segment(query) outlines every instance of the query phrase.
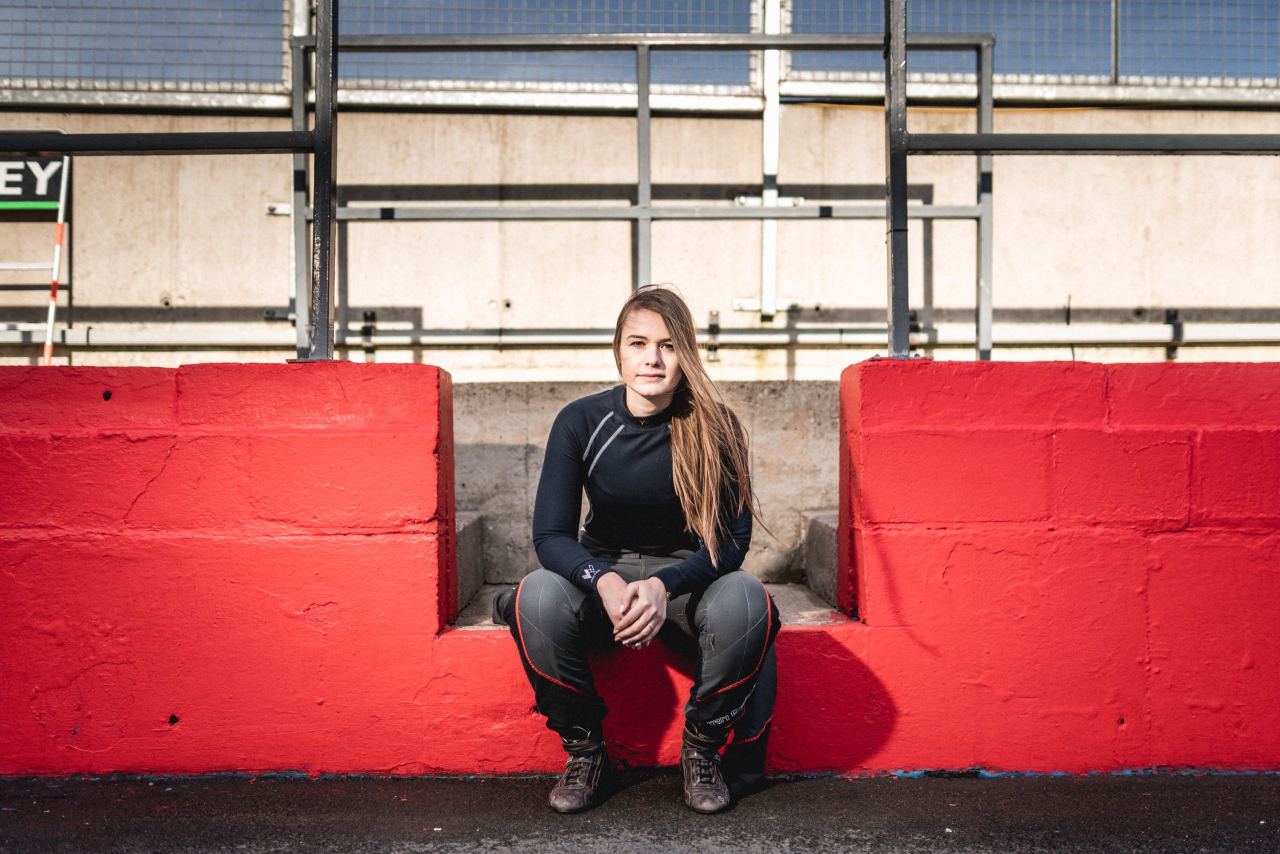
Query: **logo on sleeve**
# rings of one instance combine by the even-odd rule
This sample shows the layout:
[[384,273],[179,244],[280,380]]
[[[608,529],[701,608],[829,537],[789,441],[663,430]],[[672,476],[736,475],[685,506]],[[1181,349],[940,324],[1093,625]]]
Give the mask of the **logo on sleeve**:
[[598,575],[599,571],[593,564],[587,564],[582,571],[582,579],[585,581],[590,582]]

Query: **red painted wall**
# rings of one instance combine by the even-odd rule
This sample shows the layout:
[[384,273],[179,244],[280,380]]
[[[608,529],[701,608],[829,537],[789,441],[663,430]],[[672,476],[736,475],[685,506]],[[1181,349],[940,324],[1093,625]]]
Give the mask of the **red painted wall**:
[[292,365],[205,365],[178,369],[0,369],[0,676],[0,774],[247,769],[391,768],[418,749],[427,731],[417,705],[437,676],[430,653],[453,593],[451,393],[448,375],[432,366]]
[[1074,771],[1162,766],[1280,768],[1280,465],[1280,364],[1144,364],[893,362],[871,360],[847,369],[842,379],[842,510],[843,602],[856,607],[869,643],[901,655],[884,670],[886,688],[899,710],[890,744],[891,764]]
[[[532,696],[505,631],[453,631],[452,418],[448,375],[430,366],[318,365],[212,365],[178,369],[0,368],[0,774],[250,771],[417,773],[552,770],[562,761],[556,739],[530,710]],[[1075,771],[1152,767],[1280,768],[1280,619],[1280,365],[1140,365],[872,362],[852,366],[843,376],[841,595],[863,621],[785,630],[778,642],[782,685],[769,761],[776,770],[866,772],[936,768]],[[654,648],[606,656],[600,669],[615,757],[641,765],[674,762],[688,665]]]

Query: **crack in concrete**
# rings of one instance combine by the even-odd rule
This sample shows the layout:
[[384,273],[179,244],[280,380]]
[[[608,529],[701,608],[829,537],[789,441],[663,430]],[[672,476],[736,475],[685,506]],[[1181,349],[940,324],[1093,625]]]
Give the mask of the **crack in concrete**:
[[29,469],[39,471],[39,466],[31,462],[24,453],[19,450],[14,436],[8,435],[4,437],[7,451]]
[[1112,395],[1113,385],[1113,378],[1111,368],[1104,367],[1103,372],[1104,419],[1104,424],[1107,429],[1112,429],[1114,426],[1114,419]]
[[122,523],[127,524],[130,516],[139,502],[166,470],[170,459],[180,439],[176,435],[167,450],[158,471],[146,483],[132,501],[122,517]]
[[343,379],[341,370],[332,372],[334,380],[342,396],[343,402],[346,406],[349,412],[351,402],[347,392],[346,384]]
[[69,679],[65,683],[44,688],[35,685],[29,698],[33,701],[47,693],[65,690],[69,688],[93,669],[105,666],[112,666],[123,667],[128,666],[130,662],[113,660],[102,660],[93,662],[82,667]]

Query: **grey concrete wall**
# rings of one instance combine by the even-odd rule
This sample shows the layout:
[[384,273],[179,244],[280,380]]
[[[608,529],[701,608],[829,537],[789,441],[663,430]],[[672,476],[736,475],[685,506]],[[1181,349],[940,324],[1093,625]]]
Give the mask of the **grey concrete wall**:
[[[457,505],[461,513],[477,513],[483,516],[483,570],[486,583],[514,581],[538,565],[530,540],[531,515],[550,425],[558,411],[568,402],[606,387],[610,384],[546,383],[459,383],[454,389]],[[757,528],[745,567],[766,581],[802,580],[804,569],[802,549],[807,513],[837,504],[838,389],[835,382],[730,382],[718,384],[725,398],[742,419],[750,434],[752,470],[763,519],[772,533]]]
[[[1014,157],[995,159],[995,305],[999,308],[1129,308],[1145,305],[1247,307],[1280,303],[1280,242],[1273,238],[1280,215],[1280,157]],[[261,307],[285,305],[290,288],[288,220],[266,214],[266,205],[290,200],[290,162],[286,154],[220,156],[76,159],[73,244],[78,326],[171,329],[193,341],[202,331],[281,329],[261,320]],[[348,226],[346,292],[353,316],[375,309],[382,325],[488,329],[545,325],[606,327],[630,287],[629,225],[618,223],[452,223],[372,222]],[[634,121],[624,116],[385,112],[346,112],[339,121],[339,181],[345,186],[419,187],[626,184],[636,179]],[[759,327],[758,315],[733,311],[733,300],[759,293],[760,225],[748,222],[660,222],[654,225],[653,279],[678,284],[702,323],[714,309],[725,327]],[[830,221],[780,223],[779,293],[827,309],[881,310],[885,302],[883,224]],[[883,184],[883,117],[880,108],[787,105],[782,112],[780,185],[852,185],[874,195]],[[752,118],[663,117],[653,125],[653,176],[658,185],[759,185],[761,122]],[[995,118],[996,131],[1280,133],[1280,112],[1116,109],[1000,110]],[[477,351],[380,350],[380,361],[419,360],[445,366],[460,381],[561,380],[608,381],[599,350]],[[974,226],[969,222],[934,224],[927,266],[923,226],[912,223],[911,300],[964,312],[974,301]],[[282,117],[0,112],[0,127],[59,127],[69,131],[242,130],[286,129]],[[714,369],[717,380],[835,379],[841,367],[873,351],[795,349],[764,352],[725,350]],[[88,351],[71,355],[78,364],[172,364],[220,359],[283,358],[287,351],[213,349],[194,345],[137,351]],[[970,204],[975,182],[973,157],[912,158],[911,183],[942,204]],[[0,228],[0,260],[45,259],[51,243],[51,228],[6,224]],[[997,352],[1001,358],[1161,359],[1164,351],[1053,348]],[[908,114],[912,131],[973,130],[972,111],[921,107]],[[0,292],[0,320],[42,320],[44,296]],[[1276,358],[1276,349],[1184,350],[1182,358]],[[36,348],[0,350],[0,362],[30,361]],[[970,358],[968,351],[939,350],[941,357]]]

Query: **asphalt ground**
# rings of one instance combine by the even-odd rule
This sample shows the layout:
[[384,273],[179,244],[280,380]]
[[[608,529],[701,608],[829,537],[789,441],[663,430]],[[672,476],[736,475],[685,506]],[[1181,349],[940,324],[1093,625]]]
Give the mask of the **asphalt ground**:
[[544,804],[552,778],[215,777],[30,779],[0,779],[0,850],[7,852],[257,852],[575,851],[920,852],[1280,852],[1280,775],[1186,775],[939,777],[816,778],[773,780],[719,816],[699,816],[682,807],[678,774],[665,771],[625,775],[615,793],[594,811],[573,816],[554,815]]

